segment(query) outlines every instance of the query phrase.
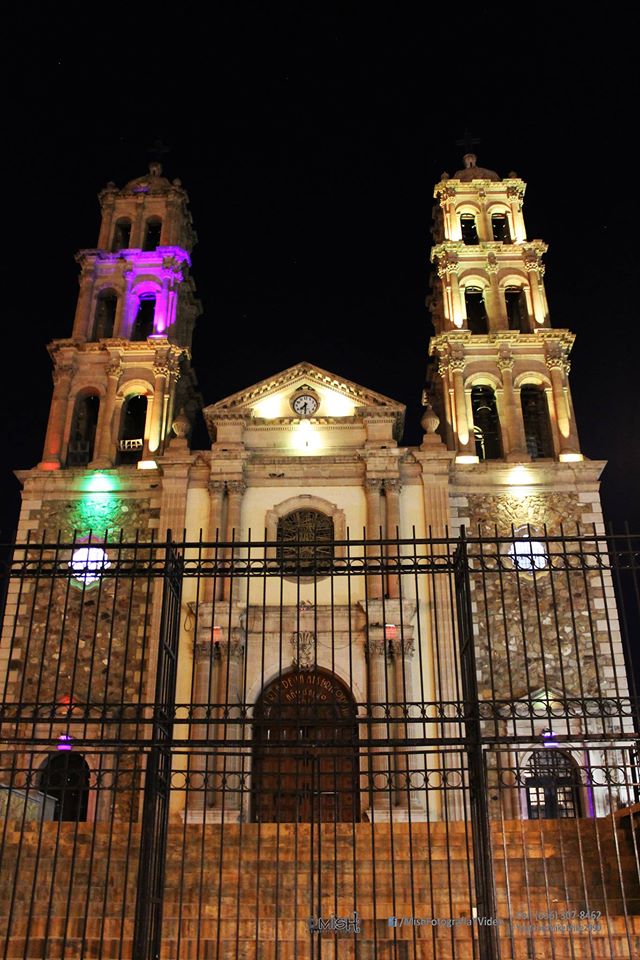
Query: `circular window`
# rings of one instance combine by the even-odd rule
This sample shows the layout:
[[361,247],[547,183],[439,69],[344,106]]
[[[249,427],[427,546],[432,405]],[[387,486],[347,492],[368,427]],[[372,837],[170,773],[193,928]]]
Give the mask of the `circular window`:
[[542,542],[534,540],[527,539],[525,540],[516,540],[509,546],[508,553],[516,569],[525,572],[531,572],[544,569],[548,566],[548,556],[545,546]]
[[110,566],[110,563],[106,552],[103,548],[95,546],[79,547],[74,551],[69,565],[73,572],[74,579],[88,585],[98,581],[102,572]]

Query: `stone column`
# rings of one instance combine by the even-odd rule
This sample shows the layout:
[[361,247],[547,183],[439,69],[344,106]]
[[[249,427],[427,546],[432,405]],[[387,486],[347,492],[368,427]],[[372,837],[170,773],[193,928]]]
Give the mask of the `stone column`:
[[514,359],[508,351],[499,356],[497,363],[502,375],[502,388],[503,438],[504,453],[507,460],[521,461],[529,458],[526,448],[526,442],[522,412],[519,400],[519,392],[515,391],[513,384],[513,372]]
[[73,332],[73,337],[91,339],[91,330],[94,319],[91,308],[95,301],[93,294],[94,288],[93,268],[81,260],[83,269],[80,279],[80,291],[78,299],[74,321]]
[[169,364],[166,357],[157,357],[153,367],[154,373],[154,393],[151,414],[148,448],[150,454],[158,455],[160,451],[161,439],[161,431],[164,411],[166,382],[170,372]]
[[[243,496],[247,485],[241,480],[228,480],[226,484],[228,505],[227,510],[226,541],[230,544],[241,539],[241,513]],[[233,587],[233,576],[224,578],[223,595],[225,600],[230,600]],[[235,552],[231,546],[227,548],[227,557],[232,560]]]
[[123,369],[119,359],[110,360],[106,368],[107,382],[106,392],[100,403],[94,450],[94,459],[90,465],[92,469],[112,467],[115,460],[112,433],[112,424],[115,408],[116,397],[119,380]]
[[369,749],[369,780],[371,788],[371,805],[375,810],[389,812],[393,802],[390,781],[392,769],[390,749],[387,745],[388,739],[388,724],[387,667],[388,651],[384,633],[384,626],[370,628],[365,647],[368,670],[368,698],[371,720],[369,734],[372,744]]
[[[394,665],[394,676],[395,698],[398,705],[395,736],[397,740],[405,740],[418,739],[421,734],[418,724],[411,721],[416,712],[415,695],[413,679],[415,642],[406,627],[403,636],[390,642]],[[396,803],[399,807],[417,809],[424,807],[422,795],[412,793],[412,789],[420,780],[420,775],[425,776],[424,765],[421,771],[416,747],[395,747],[395,785]],[[426,767],[426,759],[422,762]]]
[[[366,477],[365,482],[366,504],[366,528],[367,540],[378,540],[381,536],[381,491],[382,483],[381,479]],[[368,599],[380,599],[383,593],[383,573],[370,573],[367,578]],[[382,548],[376,544],[367,545],[366,555],[369,561],[381,560],[382,555]]]
[[451,358],[448,363],[451,374],[453,385],[454,413],[454,429],[456,440],[456,447],[460,453],[465,454],[475,455],[475,437],[467,416],[467,402],[464,383],[464,371],[467,361],[463,358]]
[[[210,640],[201,640],[194,643],[194,675],[192,707],[195,721],[191,727],[191,738],[195,740],[208,741],[213,739],[214,727],[211,707],[214,703],[219,681],[220,653],[217,645]],[[210,793],[214,778],[216,757],[203,745],[198,747],[190,759],[190,767],[188,811],[194,813],[201,813],[214,804],[215,796]]]
[[59,467],[61,463],[61,455],[63,439],[64,425],[66,417],[70,387],[74,371],[72,364],[57,364],[53,372],[54,388],[43,454],[43,460],[39,466],[50,469]]
[[[386,539],[391,540],[397,540],[400,535],[400,508],[399,501],[401,486],[399,479],[385,479],[383,483],[386,502]],[[394,599],[400,597],[400,579],[398,574],[391,573],[387,574],[387,596]],[[397,544],[387,546],[386,554],[390,560],[400,556],[400,550]]]
[[223,706],[223,727],[222,736],[225,746],[221,760],[221,783],[222,795],[218,797],[218,805],[224,804],[224,811],[231,813],[231,820],[237,820],[241,812],[243,796],[245,792],[248,769],[248,760],[238,745],[234,745],[233,741],[243,740],[244,699],[243,685],[244,645],[244,634],[241,629],[233,628],[228,642],[220,642],[221,663],[220,668],[220,702]]
[[525,257],[525,268],[527,268],[534,314],[535,326],[542,326],[547,319],[546,302],[542,288],[542,276],[544,272],[544,267],[540,260],[539,255],[534,252],[529,252]]
[[568,401],[569,386],[567,380],[567,374],[570,368],[570,361],[563,355],[548,357],[547,362],[550,373],[560,448],[558,453],[579,453],[579,444],[575,422],[571,415],[570,405]]
[[[212,544],[205,552],[205,558],[212,561],[216,566],[222,558],[222,551],[215,544],[224,540],[222,528],[222,515],[225,484],[223,480],[209,480],[210,501],[209,524],[206,536],[207,543]],[[208,602],[221,599],[223,579],[215,568],[211,575],[206,577],[204,588],[204,599]]]

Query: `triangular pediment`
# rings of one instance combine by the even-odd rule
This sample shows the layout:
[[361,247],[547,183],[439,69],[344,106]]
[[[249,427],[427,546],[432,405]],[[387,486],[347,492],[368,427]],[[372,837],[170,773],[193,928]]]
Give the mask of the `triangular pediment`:
[[227,415],[244,416],[264,420],[294,418],[295,414],[291,406],[291,398],[305,387],[318,396],[320,401],[317,416],[321,418],[359,417],[376,412],[394,417],[397,422],[397,435],[401,434],[405,411],[404,405],[382,394],[307,362],[302,362],[206,407],[203,412],[208,421]]

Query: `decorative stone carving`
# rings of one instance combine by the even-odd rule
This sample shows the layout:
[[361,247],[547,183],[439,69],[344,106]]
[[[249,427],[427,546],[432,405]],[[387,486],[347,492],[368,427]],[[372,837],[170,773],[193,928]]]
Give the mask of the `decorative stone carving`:
[[389,657],[389,645],[382,633],[378,636],[369,636],[365,641],[365,650],[367,658],[378,657],[388,659]]
[[184,408],[181,408],[180,412],[172,424],[172,428],[175,434],[178,439],[185,439],[190,429],[190,423],[184,412]]
[[423,415],[420,422],[423,429],[428,435],[432,435],[436,433],[440,423],[440,419],[431,405],[430,402],[427,402]]
[[227,480],[226,483],[227,491],[230,496],[232,495],[239,496],[243,495],[246,489],[246,484],[244,480]]
[[405,638],[400,638],[389,641],[389,645],[391,653],[395,658],[405,658],[410,659],[414,656],[415,650],[415,640],[412,636]]
[[122,363],[119,358],[115,358],[110,360],[106,367],[106,372],[107,376],[119,379],[122,373],[123,369]]
[[450,357],[448,364],[449,369],[454,372],[463,372],[465,368],[466,364],[466,359],[463,357]]
[[498,272],[499,266],[497,258],[494,252],[489,252],[487,259],[487,264],[486,269],[489,274],[494,274]]
[[315,659],[316,639],[315,633],[311,631],[296,631],[291,634],[290,641],[293,653],[292,656],[292,664],[302,669],[308,669],[314,666]]
[[53,381],[56,386],[65,379],[70,379],[73,375],[74,369],[72,364],[59,364],[52,372]]
[[154,362],[153,369],[154,375],[157,377],[161,376],[168,377],[170,372],[170,367],[169,362],[167,358],[159,358]]
[[458,273],[459,267],[459,263],[458,256],[453,253],[447,252],[437,257],[437,269],[438,275],[441,279],[450,275]]
[[220,659],[220,642],[212,642],[209,640],[202,640],[194,643],[194,655],[196,660],[216,661]]
[[498,367],[502,371],[512,369],[514,364],[514,358],[509,349],[504,347],[500,352],[496,362]]

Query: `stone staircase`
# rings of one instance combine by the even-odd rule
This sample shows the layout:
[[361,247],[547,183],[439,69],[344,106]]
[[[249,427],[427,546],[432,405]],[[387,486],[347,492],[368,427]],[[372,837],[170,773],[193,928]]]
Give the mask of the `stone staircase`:
[[[473,923],[473,869],[469,859],[470,827],[467,823],[323,824],[312,829],[309,824],[185,824],[177,818],[169,827],[161,960],[311,960],[322,956],[336,960],[482,960]],[[633,838],[610,818],[574,821],[513,821],[493,825],[493,850],[497,891],[497,927],[503,960],[580,960],[584,958],[640,958],[640,890]],[[4,960],[128,960],[132,959],[139,838],[138,825],[30,823],[0,822],[0,957]],[[309,933],[309,918],[352,917],[356,910],[360,931]],[[567,924],[599,924],[599,929],[577,933],[558,928]],[[580,911],[593,914],[581,920]]]

